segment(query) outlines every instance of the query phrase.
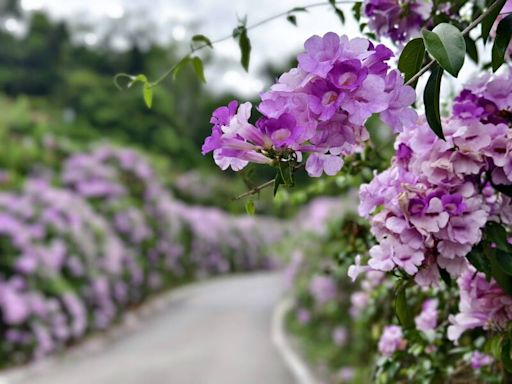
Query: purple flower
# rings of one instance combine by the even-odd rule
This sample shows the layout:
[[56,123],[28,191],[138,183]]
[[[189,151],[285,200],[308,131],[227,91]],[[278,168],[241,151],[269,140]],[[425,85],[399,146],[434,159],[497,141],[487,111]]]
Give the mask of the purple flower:
[[299,308],[297,312],[297,319],[301,325],[305,325],[310,322],[311,318],[311,314],[310,311],[304,308]]
[[422,311],[415,319],[416,328],[420,331],[424,332],[428,332],[435,329],[437,325],[438,313],[437,309],[438,305],[438,299],[428,299],[423,302],[422,307]]
[[337,34],[330,32],[321,37],[316,35],[308,39],[305,43],[305,52],[298,56],[299,68],[306,72],[322,77],[325,77],[332,68],[341,53],[340,38]]
[[348,338],[348,332],[346,327],[342,326],[337,326],[339,327],[334,328],[332,332],[332,339],[334,343],[338,346],[342,347],[342,346],[346,345]]
[[471,356],[471,367],[474,369],[480,369],[483,367],[490,365],[494,363],[494,359],[492,356],[482,353],[478,351],[474,351]]
[[309,175],[313,177],[317,177],[321,176],[324,172],[328,175],[332,176],[337,174],[341,169],[343,165],[343,159],[338,156],[329,154],[324,154],[312,153],[308,158],[306,165],[306,169]]
[[330,301],[335,299],[337,296],[337,288],[336,281],[331,277],[323,275],[317,275],[313,277],[310,283],[309,290],[316,302],[320,304],[324,304]]
[[385,327],[378,343],[378,349],[381,354],[386,357],[391,357],[394,352],[404,350],[406,347],[407,343],[403,336],[402,330],[400,326],[395,325],[391,325]]
[[368,24],[369,28],[379,36],[390,37],[395,43],[401,43],[418,34],[420,29],[426,22],[429,19],[432,7],[432,3],[426,0],[412,0],[408,1],[394,0],[365,0],[363,4],[364,13],[369,19]]

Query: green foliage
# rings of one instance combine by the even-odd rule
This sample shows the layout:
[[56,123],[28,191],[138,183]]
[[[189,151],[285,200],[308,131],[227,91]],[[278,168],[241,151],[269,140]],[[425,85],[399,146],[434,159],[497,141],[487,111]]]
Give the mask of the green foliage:
[[440,66],[436,65],[432,71],[424,90],[424,97],[425,113],[428,124],[434,133],[439,137],[444,140],[444,136],[441,122],[440,107],[440,92],[443,70]]
[[490,32],[495,21],[501,10],[505,4],[507,0],[487,0],[486,2],[487,8],[495,4],[495,6],[491,12],[482,20],[481,25],[481,36],[484,42],[487,42]]
[[192,41],[194,42],[206,44],[208,47],[213,49],[213,45],[209,38],[204,35],[200,34],[199,34],[192,36]]
[[396,289],[395,298],[395,308],[396,314],[401,324],[404,329],[411,328],[414,326],[414,320],[412,315],[413,313],[408,305],[406,291],[408,282],[405,280],[399,282]]
[[496,37],[492,49],[492,67],[493,71],[497,71],[501,66],[504,62],[504,58],[512,36],[512,15],[508,15],[499,22],[496,32]]
[[246,211],[248,215],[253,216],[254,216],[255,212],[255,205],[253,200],[251,199],[249,199],[246,203]]
[[240,60],[243,68],[247,71],[249,70],[250,57],[251,49],[251,44],[247,34],[247,30],[245,26],[240,26],[238,29],[237,35],[239,42],[239,46],[241,54],[241,58]]
[[[402,51],[400,55],[398,65],[398,69],[403,73],[404,77],[404,81],[407,82],[415,75],[416,75],[421,68],[423,64],[425,56],[425,46],[422,38],[417,38],[408,42]],[[417,82],[415,82],[412,86],[415,86]]]
[[442,68],[455,77],[457,77],[459,72],[463,65],[466,51],[466,46],[464,38],[462,34],[458,28],[448,23],[440,23],[432,31],[424,30],[422,32],[425,47],[428,52],[439,64]]

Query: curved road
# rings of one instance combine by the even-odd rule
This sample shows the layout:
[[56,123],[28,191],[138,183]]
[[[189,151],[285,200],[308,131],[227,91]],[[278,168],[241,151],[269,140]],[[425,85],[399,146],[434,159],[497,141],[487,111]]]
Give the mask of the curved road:
[[9,380],[9,383],[39,384],[292,384],[293,380],[271,340],[271,328],[272,312],[282,293],[281,279],[279,275],[266,273],[218,279],[189,286],[171,293],[160,309],[144,319],[130,332],[123,332],[94,351],[75,353],[53,359],[41,369],[33,369],[21,379]]

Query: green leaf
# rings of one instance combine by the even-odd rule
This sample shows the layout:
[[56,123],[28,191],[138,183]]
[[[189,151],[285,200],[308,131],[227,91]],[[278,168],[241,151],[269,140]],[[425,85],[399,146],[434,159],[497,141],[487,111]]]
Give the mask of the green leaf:
[[247,30],[245,27],[241,27],[239,37],[239,45],[241,52],[241,63],[243,67],[247,72],[249,68],[249,67],[251,48],[251,44],[247,34]]
[[401,324],[405,328],[412,328],[414,325],[413,315],[411,309],[407,306],[407,301],[406,290],[407,284],[406,282],[399,285],[395,295],[395,308],[396,314]]
[[489,280],[492,275],[490,261],[486,258],[484,254],[481,245],[474,247],[467,256],[470,263],[479,271],[484,273]]
[[512,276],[512,254],[499,249],[497,250],[496,251],[496,261],[500,268],[507,274]]
[[441,23],[435,27],[432,31],[423,30],[422,33],[426,48],[429,53],[440,65],[445,70],[455,77],[457,77],[459,72],[463,65],[466,51],[466,46],[464,38],[462,34],[458,28],[448,23]]
[[334,10],[340,21],[343,25],[344,25],[346,21],[345,16],[342,10],[336,7],[335,6]]
[[506,293],[512,297],[512,276],[508,275],[502,268],[502,267],[498,262],[496,255],[487,254],[490,260],[492,275],[498,284],[502,289]]
[[436,65],[432,71],[424,90],[424,101],[426,118],[429,125],[432,130],[437,136],[443,140],[445,140],[442,127],[441,121],[439,101],[440,88],[443,72],[443,70],[440,66]]
[[182,58],[174,68],[172,72],[172,78],[174,82],[176,80],[179,73],[189,64],[191,60],[189,56],[184,56],[186,57]]
[[193,67],[195,72],[197,76],[201,81],[201,82],[206,83],[206,77],[205,79],[204,69],[202,61],[199,57],[193,57],[192,60]]
[[362,2],[359,2],[355,3],[352,9],[355,18],[358,22],[360,20],[361,16]]
[[308,12],[306,8],[304,7],[294,7],[296,8],[292,8],[289,12],[289,13],[302,12]]
[[500,224],[496,222],[488,222],[485,227],[485,237],[487,241],[495,244],[497,248],[507,252],[511,248],[507,240],[508,236],[506,229]]
[[468,36],[466,36],[468,35],[464,36],[466,44],[466,52],[470,59],[473,60],[477,65],[479,61],[478,51],[474,40]]
[[481,35],[484,42],[487,42],[489,34],[496,19],[507,0],[496,0],[488,3],[493,4],[498,3],[496,7],[482,20],[481,25]]
[[192,41],[195,42],[199,43],[203,43],[207,46],[213,49],[213,45],[210,39],[204,35],[200,34],[199,34],[192,36]]
[[140,75],[135,76],[129,84],[128,86],[130,87],[134,84],[138,82],[145,83],[149,82],[148,81],[147,77],[143,74],[138,74]]
[[329,2],[331,5],[334,11],[338,17],[341,23],[344,25],[346,20],[345,21],[345,16],[342,10],[337,7],[336,4],[336,0],[329,0]]
[[153,91],[152,87],[150,83],[146,82],[143,86],[143,97],[147,108],[151,109],[152,105],[153,97]]
[[512,345],[510,339],[507,338],[502,344],[501,355],[501,360],[503,364],[503,367],[510,373],[512,373],[512,355],[511,357]]
[[496,37],[492,49],[492,68],[495,73],[504,62],[504,58],[512,36],[512,14],[511,14],[501,20],[498,25],[496,32]]
[[400,56],[398,64],[398,68],[404,75],[404,82],[409,81],[421,68],[424,60],[425,54],[425,48],[424,44],[423,39],[417,38],[410,41],[404,48]]
[[297,20],[295,15],[288,15],[287,18],[288,21],[295,26],[297,26]]
[[246,203],[245,209],[246,207],[246,213],[247,211],[248,215],[253,216],[255,213],[255,205],[253,200],[251,199],[249,199]]
[[502,344],[504,337],[503,335],[499,334],[498,335],[494,335],[494,336],[487,340],[484,346],[484,352],[490,354],[495,357],[498,361],[501,357]]

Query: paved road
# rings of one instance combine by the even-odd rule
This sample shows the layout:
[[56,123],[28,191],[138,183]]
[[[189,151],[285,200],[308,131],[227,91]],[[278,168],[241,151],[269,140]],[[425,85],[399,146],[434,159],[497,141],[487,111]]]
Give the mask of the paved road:
[[148,318],[133,332],[125,333],[94,352],[73,354],[61,358],[16,383],[29,384],[268,384],[292,384],[293,380],[270,339],[272,311],[282,292],[280,275],[272,274],[258,274],[247,276],[239,276],[206,282],[178,290],[158,313]]

